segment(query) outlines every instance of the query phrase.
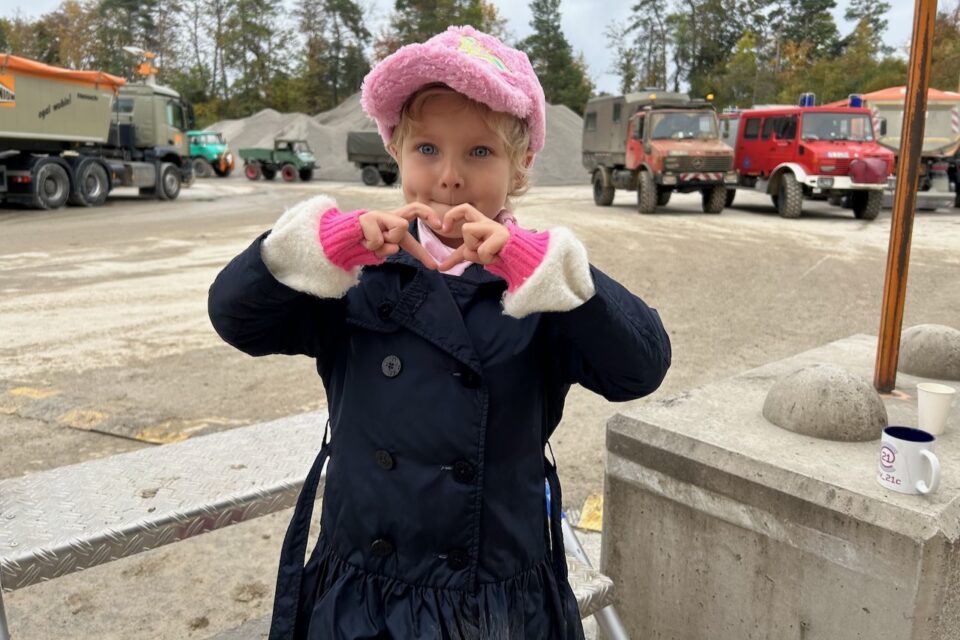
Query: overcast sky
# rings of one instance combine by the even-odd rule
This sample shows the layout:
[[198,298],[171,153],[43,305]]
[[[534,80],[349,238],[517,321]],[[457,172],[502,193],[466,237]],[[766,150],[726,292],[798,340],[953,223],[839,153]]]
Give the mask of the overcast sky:
[[[618,79],[608,71],[613,63],[603,32],[610,21],[625,22],[636,0],[607,0],[599,12],[597,0],[561,0],[562,28],[575,51],[583,53],[591,77],[599,90],[614,93],[618,91]],[[893,7],[888,15],[889,28],[884,35],[884,42],[902,52],[907,45],[912,28],[913,2],[909,0],[888,0]],[[511,36],[521,38],[531,34],[529,2],[522,0],[491,0],[507,20]],[[55,9],[62,0],[0,0],[0,16],[12,16],[18,9],[24,16],[35,17]],[[374,28],[370,31],[377,32],[381,24],[385,23],[393,6],[393,0],[361,0],[361,4],[369,5]],[[837,7],[833,12],[842,36],[852,31],[853,25],[844,21],[842,17],[849,0],[837,0]],[[940,7],[954,6],[953,0],[939,0]]]

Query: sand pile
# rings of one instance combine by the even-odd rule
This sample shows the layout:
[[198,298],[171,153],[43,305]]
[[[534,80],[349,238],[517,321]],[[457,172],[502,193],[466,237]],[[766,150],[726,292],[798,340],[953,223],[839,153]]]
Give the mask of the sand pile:
[[[375,126],[361,109],[358,92],[333,109],[313,116],[300,113],[283,114],[271,109],[261,111],[247,118],[222,121],[210,126],[210,130],[222,133],[233,150],[248,147],[272,147],[274,138],[290,138],[307,139],[316,156],[320,169],[314,173],[317,180],[360,181],[360,171],[346,159],[346,133],[355,130],[375,130]],[[581,138],[582,118],[565,106],[547,105],[547,127],[546,146],[538,156],[534,168],[533,185],[588,184],[589,179],[581,164]],[[237,171],[232,175],[242,177],[243,171]]]

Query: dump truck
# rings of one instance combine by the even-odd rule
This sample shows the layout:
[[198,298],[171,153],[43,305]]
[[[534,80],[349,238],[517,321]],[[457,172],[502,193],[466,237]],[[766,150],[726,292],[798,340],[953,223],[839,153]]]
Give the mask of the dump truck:
[[719,139],[717,117],[713,106],[707,101],[690,99],[687,94],[650,90],[643,92],[593,98],[586,104],[582,137],[582,163],[591,176],[595,204],[608,207],[613,201],[616,189],[637,192],[638,212],[653,213],[657,207],[667,204],[673,192],[700,192],[703,212],[719,213],[724,209],[727,185],[736,184],[737,176],[733,169],[733,150]]
[[98,71],[80,71],[61,68],[9,54],[0,54],[0,201],[53,210],[66,205],[97,206],[103,203],[112,189],[122,186],[137,187],[142,195],[168,200],[177,198],[184,183],[189,184],[193,176],[185,133],[192,115],[188,104],[175,91],[155,84],[152,66],[144,83],[128,83],[125,79]]
[[300,139],[285,139],[279,138],[274,141],[274,148],[245,148],[239,149],[239,154],[244,163],[244,170],[246,177],[250,180],[257,180],[262,177],[266,180],[273,180],[279,172],[284,181],[291,182],[298,180],[311,181],[316,167],[315,157],[307,141]]
[[192,165],[194,174],[199,178],[205,178],[214,176],[221,177],[229,177],[234,167],[234,156],[222,134],[214,131],[190,130],[187,134]]
[[377,186],[381,181],[388,186],[395,183],[399,174],[398,164],[384,147],[382,139],[377,131],[352,131],[347,134],[346,148],[348,161],[353,162],[356,167],[361,170],[361,179],[366,186]]
[[[960,206],[960,199],[955,188],[951,189],[951,175],[956,176],[955,164],[957,155],[960,151],[960,93],[946,91],[930,88],[927,95],[927,105],[916,203],[918,209],[932,210]],[[841,106],[853,99],[870,110],[878,136],[878,142],[896,155],[899,153],[903,124],[906,89],[903,85],[863,94],[855,94],[846,101],[833,102],[825,106]],[[883,203],[885,207],[892,207],[895,176],[891,176],[884,193]]]

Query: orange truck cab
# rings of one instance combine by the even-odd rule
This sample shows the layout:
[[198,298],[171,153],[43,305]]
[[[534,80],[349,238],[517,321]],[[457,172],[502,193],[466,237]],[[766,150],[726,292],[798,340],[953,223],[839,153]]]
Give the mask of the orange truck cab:
[[[812,94],[804,94],[800,106],[771,106],[721,114],[721,137],[734,147],[738,181],[735,188],[757,190],[770,195],[781,217],[794,218],[801,216],[803,199],[827,199],[834,203],[846,203],[858,219],[874,220],[879,213],[887,180],[894,168],[894,154],[878,143],[869,109],[857,106],[812,107]],[[732,203],[735,191],[728,191],[727,206]]]

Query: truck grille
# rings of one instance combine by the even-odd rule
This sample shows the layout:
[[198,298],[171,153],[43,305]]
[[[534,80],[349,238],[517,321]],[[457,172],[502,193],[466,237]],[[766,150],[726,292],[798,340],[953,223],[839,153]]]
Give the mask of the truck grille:
[[682,172],[722,172],[732,170],[732,158],[729,156],[693,156],[691,157],[681,157],[678,170]]
[[[848,174],[851,161],[849,158],[828,158],[821,161],[821,171],[826,174],[844,175]],[[824,165],[835,167],[831,170],[824,169]]]

